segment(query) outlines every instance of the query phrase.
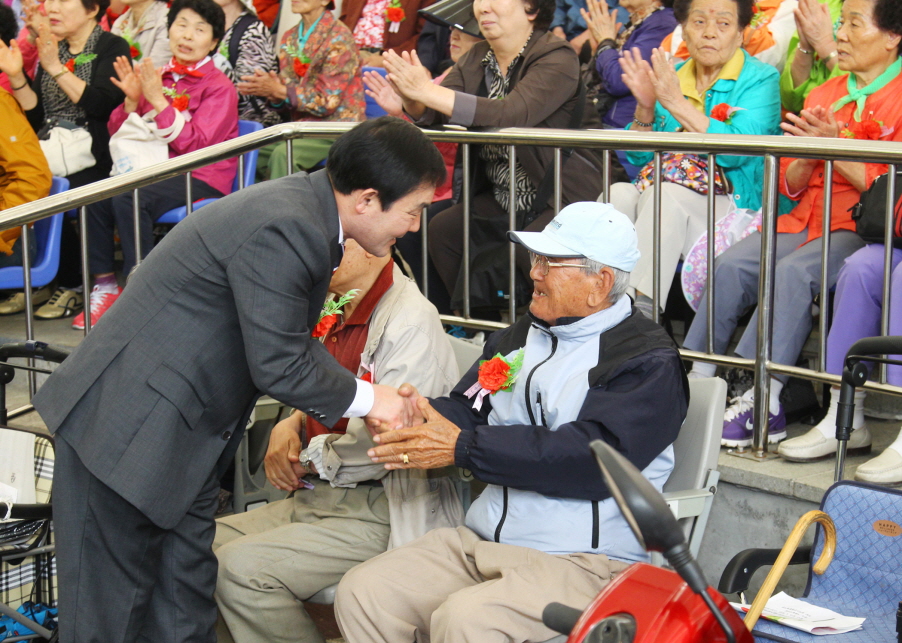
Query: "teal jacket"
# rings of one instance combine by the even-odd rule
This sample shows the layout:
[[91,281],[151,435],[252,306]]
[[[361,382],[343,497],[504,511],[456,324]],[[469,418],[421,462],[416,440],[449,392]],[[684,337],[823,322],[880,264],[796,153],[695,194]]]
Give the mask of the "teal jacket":
[[[779,73],[773,66],[760,62],[743,50],[744,62],[738,80],[718,79],[705,94],[705,113],[710,117],[711,110],[722,102],[740,110],[733,113],[729,124],[711,118],[706,134],[728,134],[769,135],[782,133],[779,126],[781,120],[780,101]],[[727,155],[717,155],[717,162],[724,170],[732,185],[735,202],[738,207],[756,210],[761,207],[761,194],[763,182],[763,157],[751,157]],[[655,107],[654,132],[676,132],[681,130],[681,124],[658,102]],[[641,166],[652,160],[654,154],[647,152],[627,152],[627,158],[630,163]]]

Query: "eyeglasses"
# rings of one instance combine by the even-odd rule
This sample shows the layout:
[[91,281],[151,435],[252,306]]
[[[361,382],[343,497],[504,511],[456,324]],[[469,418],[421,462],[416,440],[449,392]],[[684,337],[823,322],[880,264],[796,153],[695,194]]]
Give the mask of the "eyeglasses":
[[553,262],[549,261],[547,257],[530,252],[529,253],[531,264],[534,268],[538,264],[541,276],[547,276],[551,267],[559,267],[564,268],[568,267],[573,268],[589,268],[588,264],[584,263],[567,263]]

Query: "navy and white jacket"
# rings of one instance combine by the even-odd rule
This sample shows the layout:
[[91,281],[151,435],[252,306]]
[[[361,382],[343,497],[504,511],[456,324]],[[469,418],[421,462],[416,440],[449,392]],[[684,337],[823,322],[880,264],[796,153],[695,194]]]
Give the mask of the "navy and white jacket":
[[607,489],[588,442],[601,438],[629,459],[660,491],[673,468],[673,447],[688,408],[688,385],[678,350],[664,330],[631,307],[629,298],[624,296],[614,306],[587,317],[562,319],[554,327],[528,315],[506,330],[495,333],[485,345],[483,360],[499,353],[509,358],[524,348],[522,367],[512,388],[485,397],[478,413],[465,393],[478,380],[478,363],[471,368],[448,397],[433,400],[434,408],[462,429],[455,449],[455,463],[489,485],[467,512],[466,525],[486,540],[534,548],[551,554],[600,553],[628,562],[647,559]]

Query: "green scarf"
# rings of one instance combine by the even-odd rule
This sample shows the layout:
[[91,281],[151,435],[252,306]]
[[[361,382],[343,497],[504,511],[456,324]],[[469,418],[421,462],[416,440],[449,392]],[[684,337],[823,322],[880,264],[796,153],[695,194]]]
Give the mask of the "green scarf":
[[848,94],[834,103],[832,110],[836,112],[847,104],[854,101],[856,105],[854,120],[860,123],[867,97],[882,89],[902,71],[902,57],[900,57],[872,82],[861,88],[857,88],[857,78],[854,73],[849,73],[847,83]]

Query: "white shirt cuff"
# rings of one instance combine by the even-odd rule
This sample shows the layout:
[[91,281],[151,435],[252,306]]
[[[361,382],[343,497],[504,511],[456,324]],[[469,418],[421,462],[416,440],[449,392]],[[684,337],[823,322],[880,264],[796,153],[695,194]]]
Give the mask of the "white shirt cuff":
[[353,401],[343,416],[344,418],[357,417],[363,417],[370,413],[375,403],[375,393],[372,384],[364,381],[360,379],[356,379],[357,391]]

